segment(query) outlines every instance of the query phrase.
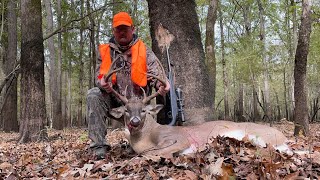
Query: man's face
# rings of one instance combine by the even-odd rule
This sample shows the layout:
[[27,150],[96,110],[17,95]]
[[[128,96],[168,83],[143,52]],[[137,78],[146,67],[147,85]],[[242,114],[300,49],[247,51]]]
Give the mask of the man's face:
[[113,33],[117,42],[121,45],[124,46],[128,45],[132,40],[133,39],[134,27],[132,26],[121,25],[114,28],[113,29]]

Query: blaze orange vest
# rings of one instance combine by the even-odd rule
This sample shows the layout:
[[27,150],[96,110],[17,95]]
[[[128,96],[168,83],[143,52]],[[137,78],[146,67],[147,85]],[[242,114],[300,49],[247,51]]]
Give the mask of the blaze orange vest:
[[[147,58],[146,51],[146,47],[142,41],[138,39],[138,42],[134,44],[131,48],[131,78],[134,83],[144,88],[147,84],[147,69],[146,56]],[[100,44],[99,47],[100,54],[102,61],[100,68],[100,74],[98,75],[98,79],[100,79],[109,71],[111,64],[110,44]],[[116,76],[114,73],[112,76],[112,83],[115,84],[116,82]]]

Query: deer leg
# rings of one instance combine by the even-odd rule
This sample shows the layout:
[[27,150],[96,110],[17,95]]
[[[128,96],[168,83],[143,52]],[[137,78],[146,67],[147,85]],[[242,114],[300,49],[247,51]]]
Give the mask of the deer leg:
[[166,157],[172,157],[174,153],[178,153],[190,147],[190,145],[188,141],[184,139],[178,138],[180,137],[174,138],[167,138],[163,137],[165,138],[159,142],[154,148],[144,154],[160,155]]

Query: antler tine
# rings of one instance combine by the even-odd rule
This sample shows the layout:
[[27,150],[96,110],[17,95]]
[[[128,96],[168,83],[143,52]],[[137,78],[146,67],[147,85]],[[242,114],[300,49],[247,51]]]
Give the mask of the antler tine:
[[146,97],[146,93],[145,90],[141,87],[140,88],[143,92],[143,99],[147,98]]
[[[147,103],[155,97],[159,95],[159,92],[158,91],[154,93],[147,97],[146,98],[146,94],[143,88],[142,89],[144,93],[144,97],[143,102],[145,104]],[[158,80],[164,85],[166,86],[166,81],[162,79],[158,76],[151,74],[147,73],[149,74],[146,75],[154,78]]]
[[147,72],[147,76],[153,77],[154,78],[158,80],[164,85],[166,85],[166,81],[162,79],[158,76],[148,73]]
[[[114,67],[116,63],[120,58],[119,57],[113,61],[110,67],[110,69],[108,73],[106,74],[108,75],[104,75],[104,78],[106,82],[108,81],[112,74],[116,73],[117,72],[123,68],[124,66],[119,67],[121,68],[114,69]],[[111,90],[113,94],[115,94],[125,105],[128,101],[128,99],[124,96],[123,96],[116,91],[111,87]],[[127,86],[125,90],[126,92],[127,88]],[[112,70],[113,69],[115,70]]]
[[116,62],[121,58],[119,57],[117,58],[113,61],[112,61],[109,71],[105,76],[104,74],[105,81],[107,81],[110,77],[111,75],[117,72],[123,68],[124,66],[119,67],[121,68],[114,69],[114,67],[116,64]]

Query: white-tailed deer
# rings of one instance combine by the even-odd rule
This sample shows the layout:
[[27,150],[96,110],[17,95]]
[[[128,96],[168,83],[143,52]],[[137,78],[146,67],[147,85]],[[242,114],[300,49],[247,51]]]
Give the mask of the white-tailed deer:
[[[194,126],[177,126],[161,125],[157,123],[154,117],[164,105],[151,105],[147,103],[159,94],[157,92],[147,97],[144,92],[144,99],[135,98],[135,97],[128,99],[113,90],[113,92],[119,99],[123,101],[124,106],[110,110],[110,114],[116,118],[124,117],[125,125],[130,132],[130,137],[129,141],[134,151],[138,153],[153,155],[158,155],[167,157],[172,156],[173,153],[181,153],[183,154],[196,152],[197,150],[205,145],[211,137],[224,136],[234,138],[240,140],[247,138],[253,142],[253,144],[264,147],[268,144],[282,151],[288,150],[288,146],[284,143],[288,140],[283,133],[271,127],[264,125],[253,123],[237,123],[229,121],[213,121]],[[107,79],[118,70],[114,70],[107,74],[105,78]],[[158,79],[165,84],[164,81],[153,75],[148,75]]]

